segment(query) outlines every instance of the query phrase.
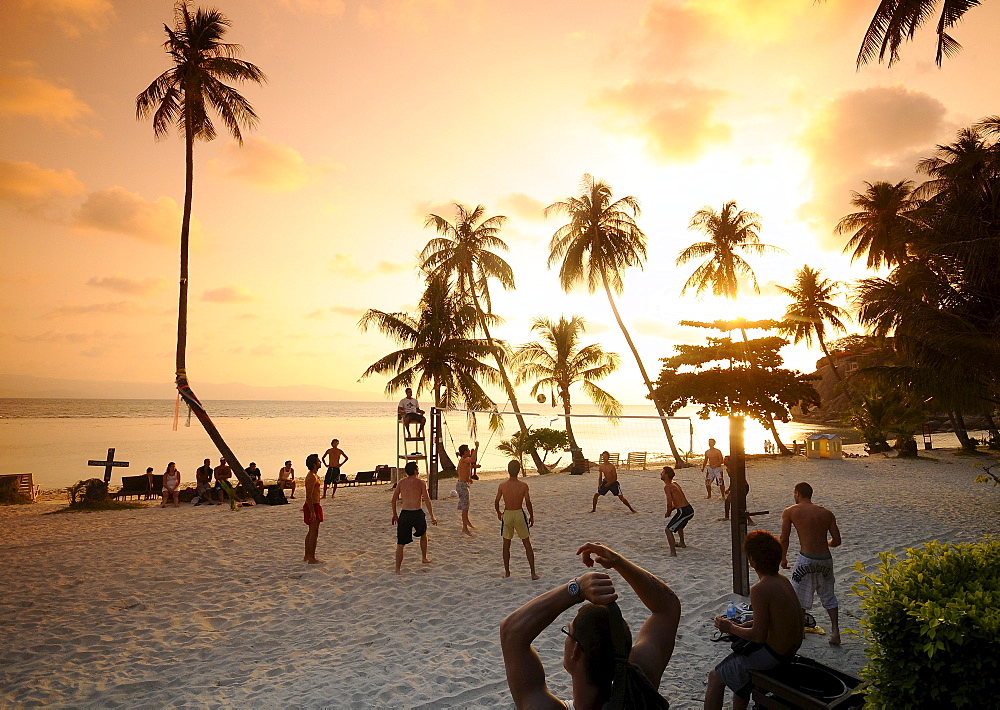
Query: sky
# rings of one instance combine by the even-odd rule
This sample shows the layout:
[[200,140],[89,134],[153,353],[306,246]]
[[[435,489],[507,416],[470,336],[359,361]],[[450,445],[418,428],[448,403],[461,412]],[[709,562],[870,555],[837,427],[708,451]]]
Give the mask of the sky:
[[[618,305],[651,374],[678,342],[701,343],[706,334],[677,322],[731,317],[780,318],[788,302],[774,286],[791,284],[804,263],[843,283],[873,275],[841,253],[847,238],[832,231],[865,181],[913,179],[913,165],[962,128],[1000,110],[1000,85],[980,78],[1000,61],[997,2],[972,10],[953,33],[965,49],[936,68],[933,32],[920,32],[896,65],[855,66],[856,53],[876,2],[853,0],[704,0],[607,3],[585,0],[227,0],[216,5],[233,23],[227,37],[267,74],[267,84],[239,86],[261,118],[240,146],[222,131],[216,141],[196,143],[187,372],[196,392],[199,382],[326,386],[359,392],[381,392],[385,380],[358,378],[368,365],[397,346],[377,332],[361,333],[357,322],[366,309],[413,312],[423,289],[416,256],[433,233],[423,223],[431,212],[453,220],[455,202],[509,217],[502,232],[517,289],[492,288],[495,312],[506,320],[494,333],[515,345],[535,339],[529,328],[535,316],[583,315],[589,324],[584,340],[622,354],[622,367],[602,385],[626,403],[643,402],[644,387],[603,293],[563,292],[547,264],[549,239],[563,221],[542,216],[544,206],[578,193],[585,172],[609,182],[617,197],[635,196],[643,206],[638,222],[648,238],[648,262],[626,272]],[[0,11],[0,374],[163,383],[165,398],[173,395],[179,230],[184,191],[184,148],[179,135],[156,141],[150,123],[135,118],[135,96],[171,64],[162,47],[164,24],[174,24],[170,0],[6,0]],[[787,253],[748,258],[762,287],[759,297],[745,290],[737,301],[679,295],[695,265],[674,266],[679,250],[702,238],[687,222],[703,206],[719,210],[729,199],[762,217],[761,239]],[[792,344],[783,350],[788,365],[811,372],[820,350]]]

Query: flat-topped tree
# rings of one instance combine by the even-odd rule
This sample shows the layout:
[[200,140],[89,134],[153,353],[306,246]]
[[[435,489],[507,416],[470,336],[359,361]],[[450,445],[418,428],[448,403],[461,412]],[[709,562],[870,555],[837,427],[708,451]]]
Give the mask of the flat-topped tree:
[[[782,443],[774,425],[774,420],[788,421],[790,417],[789,407],[803,403],[819,407],[820,397],[811,383],[815,377],[781,367],[784,361],[778,351],[789,342],[776,335],[739,342],[728,337],[707,339],[708,345],[675,345],[676,356],[661,359],[664,364],[656,384],[655,397],[670,415],[690,404],[700,404],[699,417],[708,418],[711,414],[748,416],[769,427],[781,453],[791,453]],[[730,329],[740,329],[739,325],[729,323]],[[751,327],[748,321],[743,321],[743,327]]]
[[629,267],[642,267],[646,259],[646,237],[635,221],[641,212],[638,200],[630,195],[614,201],[611,186],[586,173],[582,178],[581,195],[551,204],[545,210],[545,215],[562,214],[571,220],[557,230],[550,241],[549,268],[561,260],[559,272],[560,284],[567,293],[581,283],[593,294],[600,286],[605,292],[614,316],[633,355],[649,394],[655,405],[677,468],[688,466],[676,446],[663,410],[653,396],[653,385],[637,349],[619,313],[612,294],[623,292],[623,271]]
[[246,490],[260,503],[264,499],[240,464],[189,385],[186,372],[187,315],[189,276],[189,241],[193,191],[193,149],[195,140],[213,141],[217,134],[209,109],[217,114],[234,138],[242,144],[241,129],[255,126],[258,118],[251,104],[225,81],[264,83],[265,74],[255,65],[237,58],[242,49],[239,45],[222,41],[231,22],[216,9],[193,9],[183,0],[175,5],[175,27],[164,26],[167,39],[163,46],[174,65],[155,79],[136,99],[136,115],[140,120],[152,116],[154,134],[157,139],[164,138],[173,127],[184,135],[186,156],[185,193],[180,238],[180,272],[175,381],[179,393],[191,408]]

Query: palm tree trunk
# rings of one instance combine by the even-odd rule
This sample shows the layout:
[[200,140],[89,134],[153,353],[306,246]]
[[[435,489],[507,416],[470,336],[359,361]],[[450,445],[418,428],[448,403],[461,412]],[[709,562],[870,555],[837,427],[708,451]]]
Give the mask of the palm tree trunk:
[[989,412],[984,412],[983,416],[985,418],[990,436],[992,442],[1000,442],[1000,432],[995,421]]
[[678,451],[669,428],[668,421],[664,419],[665,415],[661,405],[655,397],[654,389],[638,352],[621,318],[613,298],[606,276],[602,276],[605,290],[615,318],[630,348],[635,359],[646,387],[657,411],[669,445],[671,453],[675,460],[675,468],[683,468],[690,465],[683,458]]
[[791,455],[792,453],[782,442],[776,428],[775,422],[769,412],[767,414],[767,424],[770,431],[781,454],[786,455]]
[[956,409],[954,412],[949,412],[949,417],[953,425],[955,433],[963,449],[969,451],[974,451],[976,447],[972,442],[968,434],[967,428],[961,411]]
[[575,438],[571,423],[571,408],[570,395],[567,389],[564,388],[559,392],[563,402],[567,435],[572,457],[572,472],[576,474],[582,474],[584,465],[584,457],[582,451],[578,445]]
[[265,503],[265,498],[239,462],[230,448],[226,443],[189,385],[186,373],[186,355],[189,259],[189,241],[193,194],[193,150],[194,136],[191,116],[188,112],[185,117],[186,176],[185,193],[180,243],[180,273],[175,381],[178,392],[185,400],[234,473],[246,492],[250,494],[256,503]]
[[833,359],[828,351],[824,340],[821,334],[817,334],[818,340],[822,351],[826,357],[827,361],[830,365],[833,372],[839,382],[843,382],[843,378],[836,366]]
[[[449,456],[442,437],[440,442],[436,442],[437,454],[439,462],[439,469],[442,471],[456,470],[456,466]],[[436,381],[434,385],[434,395],[435,407],[441,409],[441,383]]]
[[[494,342],[484,318],[480,317],[480,324],[489,345],[493,349],[503,385],[515,415],[522,436],[527,440],[529,433],[518,405],[512,383],[506,371],[501,354]],[[548,468],[543,463],[537,451],[533,447],[530,451],[533,462],[539,474],[544,474],[549,472]],[[483,315],[476,292],[474,287],[470,285],[469,291],[478,314]]]

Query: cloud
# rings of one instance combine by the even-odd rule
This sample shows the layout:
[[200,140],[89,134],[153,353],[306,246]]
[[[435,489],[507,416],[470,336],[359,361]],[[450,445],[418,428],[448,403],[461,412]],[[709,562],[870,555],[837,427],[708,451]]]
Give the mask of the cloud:
[[118,315],[139,315],[148,313],[147,309],[141,308],[132,301],[119,301],[75,306],[63,306],[56,308],[42,316],[43,319],[51,319],[72,316],[93,314]]
[[344,0],[283,0],[284,5],[294,11],[303,14],[311,14],[320,15],[328,17],[339,17],[344,14],[346,7]]
[[340,277],[360,280],[364,280],[380,276],[393,275],[409,271],[412,267],[406,263],[383,260],[377,262],[373,268],[367,269],[359,267],[353,255],[336,253],[327,265],[332,273]]
[[155,293],[163,289],[166,284],[165,279],[159,278],[132,279],[115,275],[111,277],[92,277],[87,281],[87,285],[130,295],[143,295]]
[[206,290],[202,295],[202,300],[206,302],[221,303],[242,303],[254,301],[255,297],[248,290],[241,286],[225,286],[217,289]]
[[659,320],[644,318],[638,318],[633,321],[632,328],[635,333],[642,335],[661,338],[674,341],[687,342],[691,340],[691,329],[680,325],[676,323],[670,323]]
[[611,119],[611,129],[644,138],[652,153],[665,162],[684,162],[693,160],[712,146],[729,142],[732,129],[725,123],[712,122],[716,104],[728,95],[725,91],[697,86],[686,80],[672,82],[662,81],[646,81],[630,82],[617,89],[606,89],[590,101],[593,106],[605,112]]
[[86,187],[71,170],[66,169],[59,171],[40,167],[27,161],[17,162],[0,160],[0,203],[10,204],[21,211],[57,221],[65,220],[70,207],[70,200],[86,193]]
[[333,306],[333,307],[317,309],[304,316],[311,319],[321,319],[330,314],[338,315],[353,318],[358,318],[363,315],[366,309],[353,307],[339,306]]
[[79,36],[85,31],[103,30],[114,18],[115,14],[113,6],[109,0],[21,0],[21,4],[38,18],[43,18],[59,27],[64,34],[73,37]]
[[[357,11],[359,24],[369,29],[375,29],[387,26],[417,30],[433,29],[437,21],[441,10],[447,10],[455,6],[454,0],[367,0],[360,4]],[[476,26],[479,21],[478,3],[466,1],[461,6],[461,15],[471,26]]]
[[814,199],[800,210],[802,217],[814,223],[820,234],[828,235],[828,246],[843,246],[844,236],[832,236],[832,230],[837,221],[852,210],[850,203],[851,190],[862,191],[864,181],[888,180],[893,182],[914,177],[914,164],[919,157],[929,155],[950,127],[945,122],[946,108],[940,101],[925,93],[897,86],[871,88],[842,94],[819,109],[798,140],[812,160]]
[[[181,207],[171,198],[162,196],[150,202],[120,186],[112,187],[90,193],[77,214],[73,224],[79,227],[121,234],[149,243],[174,246],[178,244],[182,215]],[[198,239],[201,231],[196,220],[192,220],[192,240]]]
[[25,335],[13,335],[14,339],[20,342],[31,343],[82,343],[91,339],[95,335],[88,333],[66,333],[48,330],[43,333],[29,336]]
[[501,213],[514,215],[523,219],[532,220],[540,220],[544,219],[543,213],[547,204],[541,201],[531,197],[524,193],[511,193],[500,198],[498,202],[498,207]]
[[36,76],[4,73],[0,75],[0,117],[25,117],[68,128],[74,128],[83,120],[94,115],[93,110],[84,102],[77,98],[73,91]]
[[251,137],[241,146],[234,140],[220,149],[221,158],[210,161],[212,169],[225,176],[245,182],[262,189],[284,192],[298,189],[316,181],[338,168],[331,164],[307,164],[300,152],[289,146],[261,137]]

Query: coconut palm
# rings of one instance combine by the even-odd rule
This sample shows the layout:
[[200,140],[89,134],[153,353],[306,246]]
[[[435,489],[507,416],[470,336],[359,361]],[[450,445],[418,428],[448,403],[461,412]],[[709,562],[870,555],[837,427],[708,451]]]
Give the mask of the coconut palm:
[[581,182],[581,195],[551,204],[545,210],[545,215],[563,214],[571,220],[557,230],[550,241],[549,268],[561,260],[559,279],[566,293],[582,282],[592,294],[600,287],[604,289],[615,318],[635,359],[644,382],[658,413],[677,467],[686,465],[675,444],[661,405],[654,396],[654,386],[617,308],[613,295],[623,291],[622,274],[627,267],[642,267],[646,258],[646,237],[634,220],[641,212],[638,200],[631,195],[612,202],[613,192],[608,184],[585,173]]
[[846,311],[830,302],[837,294],[838,282],[822,277],[822,269],[816,270],[805,264],[795,275],[795,283],[791,288],[778,286],[779,291],[792,298],[793,302],[786,309],[783,322],[778,331],[790,336],[795,344],[803,341],[810,346],[815,338],[838,380],[843,380],[827,348],[825,337],[827,324],[834,331],[847,331],[842,319],[848,315]]
[[[456,292],[474,305],[479,325],[495,357],[500,380],[511,404],[522,436],[527,437],[527,427],[521,414],[514,389],[504,363],[506,351],[492,336],[489,330],[492,308],[488,281],[496,278],[505,289],[514,289],[513,272],[509,264],[493,251],[507,251],[507,245],[499,236],[500,229],[507,218],[501,215],[485,218],[485,206],[479,205],[472,209],[456,203],[456,219],[454,223],[436,214],[429,215],[424,226],[434,228],[441,236],[430,239],[419,256],[420,266],[430,278],[454,285]],[[537,452],[532,452],[532,459],[539,473],[548,472]]]
[[867,268],[878,269],[884,264],[887,268],[903,263],[908,257],[907,245],[913,242],[920,227],[919,223],[915,218],[915,211],[919,203],[913,196],[914,184],[907,179],[895,183],[879,181],[873,183],[865,182],[866,188],[863,193],[853,192],[851,203],[860,210],[842,218],[835,227],[835,232],[839,234],[854,233],[843,251],[847,254],[852,248],[851,262],[867,255]]
[[[880,62],[885,61],[888,53],[888,66],[899,60],[899,49],[904,40],[912,40],[917,30],[932,18],[936,0],[881,0],[864,37],[857,59],[857,67],[876,59]],[[960,21],[966,12],[980,4],[979,0],[943,0],[936,28],[937,39],[936,62],[940,68],[945,55],[952,56],[960,50],[962,46],[947,32]]]
[[728,201],[719,213],[707,206],[697,211],[690,221],[689,228],[698,230],[709,236],[709,241],[697,242],[682,250],[676,260],[676,265],[680,266],[692,260],[707,257],[689,278],[682,289],[682,295],[692,287],[698,296],[711,287],[713,295],[736,299],[739,285],[738,276],[745,276],[750,282],[755,292],[760,293],[753,269],[737,252],[744,251],[748,253],[763,254],[769,252],[784,252],[780,248],[761,243],[758,232],[761,228],[760,216],[755,213],[738,209],[736,201]]
[[605,378],[617,369],[621,358],[616,354],[605,352],[598,343],[580,347],[580,338],[587,324],[582,316],[574,315],[568,320],[562,315],[556,323],[547,317],[536,317],[532,322],[531,330],[541,335],[541,340],[521,345],[515,353],[512,362],[517,370],[517,383],[534,380],[531,395],[536,396],[541,389],[550,388],[557,392],[563,406],[569,444],[572,453],[574,472],[582,471],[584,456],[574,437],[571,420],[571,386],[579,382],[583,391],[605,415],[613,416],[621,414],[622,405],[615,397],[595,384],[596,380]]
[[253,492],[259,503],[263,500],[189,386],[186,369],[189,240],[193,192],[193,149],[195,140],[213,140],[217,134],[209,110],[216,113],[236,140],[242,144],[242,129],[255,126],[258,119],[251,103],[225,81],[264,83],[266,78],[262,70],[255,65],[237,58],[242,50],[240,46],[222,41],[231,22],[215,9],[193,9],[183,0],[175,5],[175,28],[164,26],[167,39],[163,45],[174,65],[155,79],[136,99],[136,115],[140,120],[151,116],[156,139],[164,138],[173,127],[184,135],[186,160],[184,204],[180,237],[180,276],[176,360],[176,385],[179,393],[189,405],[231,466],[246,490]]

